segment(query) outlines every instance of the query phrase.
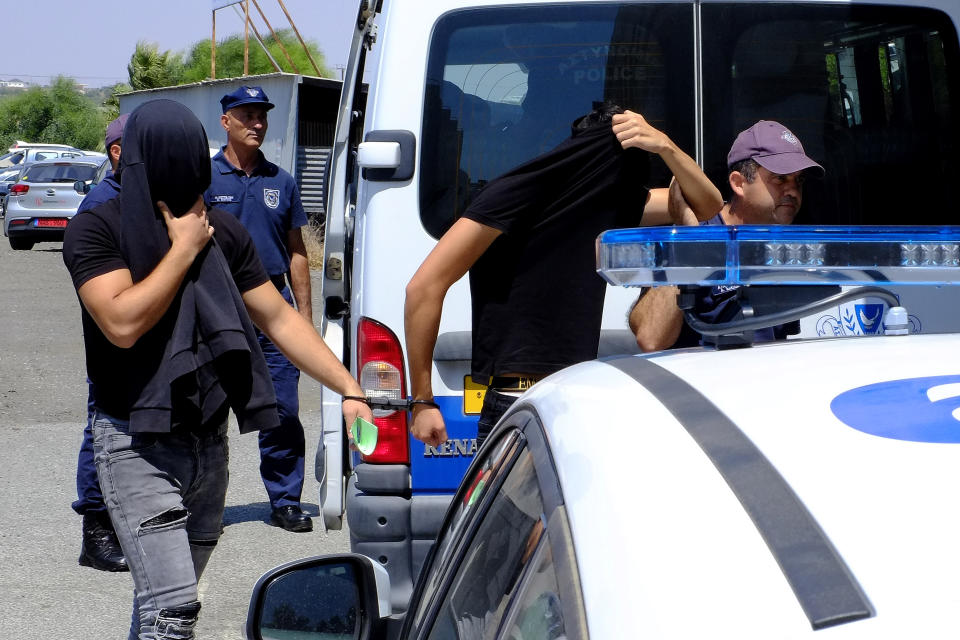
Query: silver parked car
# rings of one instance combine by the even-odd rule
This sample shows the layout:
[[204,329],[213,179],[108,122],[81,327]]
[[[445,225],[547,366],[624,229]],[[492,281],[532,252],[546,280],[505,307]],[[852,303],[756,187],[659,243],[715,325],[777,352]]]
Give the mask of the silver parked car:
[[0,168],[0,217],[5,216],[6,199],[11,185],[15,184],[26,167],[33,163],[27,163],[5,168]]
[[36,162],[46,160],[82,157],[89,154],[95,154],[102,158],[102,154],[97,154],[66,145],[46,144],[33,144],[26,143],[10,149],[9,152],[0,156],[0,167],[11,167],[26,163]]
[[93,180],[102,161],[99,157],[78,157],[38,162],[27,168],[16,183],[11,186],[6,201],[6,214],[4,220],[4,233],[8,238],[12,249],[19,250],[30,250],[36,242],[62,241],[66,225],[75,213],[84,196],[83,190],[77,190],[74,183],[81,182],[87,184]]

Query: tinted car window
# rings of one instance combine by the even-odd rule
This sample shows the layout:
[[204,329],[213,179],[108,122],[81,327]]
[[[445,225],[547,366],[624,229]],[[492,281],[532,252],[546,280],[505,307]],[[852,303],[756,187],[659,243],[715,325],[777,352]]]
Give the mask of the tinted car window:
[[[677,4],[630,4],[577,5],[478,9],[451,13],[438,21],[431,44],[424,101],[420,179],[421,220],[432,235],[439,236],[467,207],[477,191],[491,179],[555,146],[569,136],[572,121],[592,110],[594,102],[608,100],[638,112],[692,155],[694,148],[694,85],[693,70],[692,6]],[[654,163],[649,186],[667,186],[670,174],[658,158]],[[667,69],[683,69],[684,73],[667,73]]]
[[60,182],[71,183],[78,180],[86,181],[92,180],[98,168],[92,165],[55,164],[57,165],[47,165],[35,166],[28,170],[22,178],[23,182],[44,183],[51,183]]
[[433,555],[433,563],[424,568],[425,574],[422,578],[423,590],[412,619],[415,627],[420,627],[448,568],[447,562],[454,554],[454,549],[457,544],[462,542],[462,534],[479,510],[487,501],[482,498],[499,483],[505,465],[516,456],[520,443],[519,439],[513,434],[503,438],[491,448],[485,447],[490,453],[471,469],[472,479],[469,484],[465,483],[455,498],[447,518],[447,525],[438,536]]
[[826,179],[807,182],[797,224],[956,224],[952,182],[960,170],[960,128],[954,116],[960,99],[960,60],[955,29],[947,16],[935,10],[886,6],[856,6],[843,3],[795,6],[784,3],[704,4],[702,5],[703,52],[704,106],[704,160],[706,172],[717,185],[727,185],[725,157],[736,134],[760,119],[775,119],[790,128],[802,142],[808,155],[826,167]]
[[492,637],[507,609],[534,552],[542,542],[545,526],[544,509],[531,454],[526,449],[514,465],[501,488],[494,498],[475,533],[441,603],[428,637],[432,639],[473,638]]
[[564,620],[563,607],[560,597],[561,591],[554,562],[549,532],[545,532],[542,536],[532,561],[533,568],[521,589],[519,600],[508,624],[506,638],[536,638],[544,640],[554,640],[570,637]]

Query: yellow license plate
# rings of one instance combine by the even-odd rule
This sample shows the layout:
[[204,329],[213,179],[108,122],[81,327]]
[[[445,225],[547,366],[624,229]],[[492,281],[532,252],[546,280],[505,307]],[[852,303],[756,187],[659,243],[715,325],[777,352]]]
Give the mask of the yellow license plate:
[[470,375],[465,375],[464,380],[463,408],[464,413],[468,415],[475,414],[480,414],[487,386],[474,381]]

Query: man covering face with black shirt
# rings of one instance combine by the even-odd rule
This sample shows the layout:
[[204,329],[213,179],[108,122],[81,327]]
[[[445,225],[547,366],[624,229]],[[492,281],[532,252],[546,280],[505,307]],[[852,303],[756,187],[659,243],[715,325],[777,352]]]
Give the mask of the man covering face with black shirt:
[[435,446],[448,439],[442,415],[433,403],[431,369],[445,291],[469,270],[472,299],[472,378],[489,386],[480,417],[478,439],[481,443],[514,398],[510,393],[566,366],[596,357],[605,286],[595,272],[594,242],[597,235],[608,228],[668,223],[667,189],[647,189],[648,153],[658,153],[673,173],[681,191],[699,217],[708,218],[723,204],[719,193],[696,164],[662,132],[648,124],[640,114],[607,105],[574,122],[572,135],[557,147],[491,181],[439,241],[406,287],[405,329],[414,404],[411,432],[421,441]]
[[[173,637],[191,639],[200,608],[196,583],[221,533],[227,482],[227,414],[233,409],[242,432],[273,428],[280,424],[270,378],[253,329],[254,324],[273,339],[292,361],[313,377],[343,395],[361,395],[360,387],[307,321],[286,303],[269,279],[243,226],[231,214],[207,206],[202,196],[211,178],[206,134],[197,118],[181,103],[156,99],[135,109],[124,128],[120,196],[70,220],[62,253],[80,298],[88,376],[91,383],[91,419],[97,472],[109,514],[134,581],[134,608],[130,638]],[[349,425],[358,416],[373,419],[368,406],[348,399],[342,408]]]

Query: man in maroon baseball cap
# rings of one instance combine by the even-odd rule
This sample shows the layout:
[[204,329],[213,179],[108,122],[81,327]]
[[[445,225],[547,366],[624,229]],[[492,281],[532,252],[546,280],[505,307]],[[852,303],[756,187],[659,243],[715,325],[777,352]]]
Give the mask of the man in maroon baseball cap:
[[[728,180],[732,196],[715,216],[704,222],[698,220],[677,190],[671,188],[670,212],[676,224],[697,225],[792,224],[802,204],[803,185],[808,176],[823,177],[824,168],[806,155],[800,141],[789,129],[775,121],[762,120],[738,134],[727,156]],[[677,287],[665,286],[644,289],[629,315],[628,322],[641,350],[646,352],[697,344],[700,336],[684,325],[682,312],[676,304]],[[720,313],[724,305],[735,302],[736,288],[729,288],[706,295],[704,305]],[[769,340],[777,336],[771,330]]]
[[799,139],[788,129],[778,122],[762,120],[738,135],[728,154],[727,160],[732,197],[719,214],[725,224],[791,224],[802,203],[803,181],[809,176],[824,177],[824,168],[806,155]]
[[728,168],[747,159],[751,159],[773,173],[788,174],[811,169],[821,178],[824,174],[824,170],[818,163],[806,156],[802,145],[797,137],[786,127],[775,121],[761,120],[737,136],[728,154]]

